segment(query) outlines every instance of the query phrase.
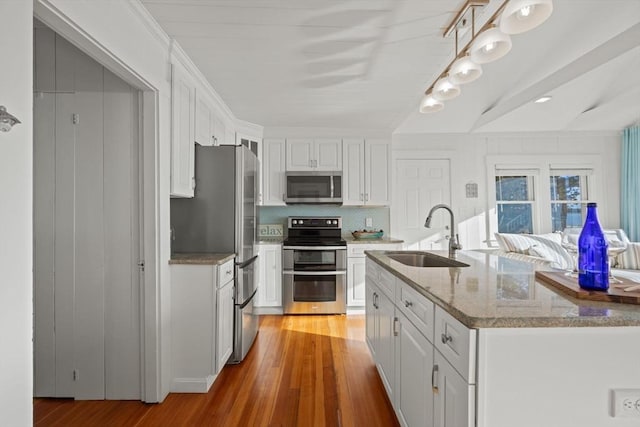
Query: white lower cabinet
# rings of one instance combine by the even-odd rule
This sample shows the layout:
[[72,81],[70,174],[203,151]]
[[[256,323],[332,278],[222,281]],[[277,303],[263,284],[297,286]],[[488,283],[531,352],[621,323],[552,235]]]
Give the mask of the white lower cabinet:
[[434,426],[433,416],[434,404],[432,385],[432,375],[434,367],[433,345],[426,338],[403,314],[398,314],[399,329],[395,344],[397,362],[396,367],[396,397],[395,402],[396,412],[401,424],[405,426]]
[[233,345],[234,285],[234,260],[232,259],[221,265],[211,264],[174,264],[170,266],[171,278],[171,392],[195,392],[206,393],[231,354]]
[[475,426],[475,386],[467,383],[462,377],[439,351],[434,350],[434,370],[432,376],[432,380],[434,384],[433,404],[434,414],[434,426],[439,427],[460,427]]
[[255,307],[263,307],[282,308],[282,245],[278,243],[277,244],[267,243],[259,243],[258,248],[259,275],[257,291],[255,303]]
[[233,330],[234,308],[234,282],[232,279],[217,290],[217,333],[216,364],[215,373],[220,372],[229,359],[233,351]]
[[[475,427],[475,376],[462,377],[460,371],[470,375],[475,375],[475,371],[468,368],[470,362],[475,363],[475,355],[469,355],[475,347],[475,331],[466,328],[410,286],[383,269],[372,261],[366,261],[366,337],[373,358],[396,414],[401,425],[409,427]],[[432,341],[443,340],[446,349],[452,353],[466,351],[466,357],[461,354],[452,362],[439,352]]]
[[365,306],[365,273],[366,275],[365,260],[366,256],[364,252],[372,250],[392,250],[401,249],[402,243],[348,243],[347,246],[347,307],[361,307]]

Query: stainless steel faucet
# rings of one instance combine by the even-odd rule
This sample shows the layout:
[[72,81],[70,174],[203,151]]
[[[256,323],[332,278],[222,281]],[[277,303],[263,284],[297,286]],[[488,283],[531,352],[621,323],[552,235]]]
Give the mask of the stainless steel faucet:
[[450,224],[450,232],[451,234],[449,240],[449,258],[455,258],[455,251],[463,248],[460,244],[458,236],[455,232],[454,227],[455,222],[454,218],[454,214],[450,207],[444,204],[437,204],[431,208],[425,221],[425,227],[430,228],[433,213],[437,210],[441,208],[446,210],[449,212],[451,221]]

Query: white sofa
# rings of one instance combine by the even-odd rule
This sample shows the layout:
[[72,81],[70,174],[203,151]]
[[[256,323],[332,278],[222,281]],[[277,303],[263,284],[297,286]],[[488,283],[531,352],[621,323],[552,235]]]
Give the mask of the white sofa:
[[[576,255],[569,252],[562,245],[562,241],[576,245],[580,231],[579,229],[567,229],[563,233],[535,234],[522,234],[494,233],[499,246],[498,255],[514,259],[535,263],[539,269],[551,269],[574,270],[576,261]],[[627,249],[615,259],[612,268],[612,276],[623,278],[640,283],[640,242],[630,242],[623,230],[619,229],[605,230],[605,234],[611,246],[627,245]]]

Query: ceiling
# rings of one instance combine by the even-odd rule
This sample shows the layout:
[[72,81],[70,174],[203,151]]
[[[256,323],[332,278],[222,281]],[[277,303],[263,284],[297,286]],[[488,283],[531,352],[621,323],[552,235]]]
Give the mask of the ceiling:
[[[640,0],[555,0],[553,15],[541,26],[527,33],[512,36],[513,48],[507,56],[483,67],[484,73],[480,79],[463,87],[459,97],[446,103],[442,112],[426,115],[416,112],[423,93],[455,56],[454,40],[441,36],[465,0],[140,0],[169,35],[177,40],[238,118],[269,127],[311,127],[367,129],[400,133],[595,130],[620,129],[640,121]],[[503,1],[492,0],[477,21],[482,24]],[[552,101],[539,105],[531,102],[543,95],[553,95]]]

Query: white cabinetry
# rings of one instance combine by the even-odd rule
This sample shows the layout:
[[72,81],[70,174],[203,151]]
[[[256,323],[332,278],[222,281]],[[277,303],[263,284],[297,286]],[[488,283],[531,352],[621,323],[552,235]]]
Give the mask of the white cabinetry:
[[233,259],[220,266],[214,265],[173,264],[170,269],[171,275],[171,364],[172,375],[171,392],[197,392],[206,393],[231,354],[233,331],[233,277],[234,268]]
[[397,362],[396,383],[395,391],[396,395],[395,405],[397,414],[401,424],[407,426],[432,426],[432,421],[434,404],[431,378],[434,367],[433,345],[402,313],[398,313],[399,330],[395,345]]
[[284,139],[264,139],[262,150],[262,173],[261,204],[265,206],[285,206],[284,198],[286,191],[285,185],[286,159],[286,144]]
[[366,280],[366,337],[372,355],[401,425],[406,426],[468,427],[475,426],[475,354],[476,330],[466,328],[457,320],[406,284],[372,261],[367,261]]
[[186,197],[193,197],[195,184],[194,175],[194,154],[195,150],[194,143],[195,115],[195,86],[188,72],[180,64],[172,64],[172,111],[171,169],[170,190],[171,196]]
[[217,308],[217,330],[216,353],[216,373],[220,372],[227,362],[233,351],[233,330],[234,308],[234,279],[235,265],[233,259],[218,267],[218,271]]
[[343,139],[343,205],[371,205],[384,206],[390,204],[390,187],[391,183],[390,176],[390,145],[387,140],[379,139],[351,139]]
[[195,142],[201,145],[206,146],[214,145],[215,141],[215,116],[213,112],[213,107],[202,91],[196,91],[195,122]]
[[258,247],[259,263],[259,279],[255,303],[255,307],[268,307],[281,309],[282,305],[282,244],[259,243]]
[[286,171],[331,171],[342,170],[342,139],[322,139],[318,138],[314,139],[296,139],[292,138],[286,140]]
[[347,307],[361,307],[365,306],[365,277],[366,273],[365,264],[365,251],[372,250],[394,250],[401,249],[401,243],[375,243],[370,244],[356,243],[347,243]]

